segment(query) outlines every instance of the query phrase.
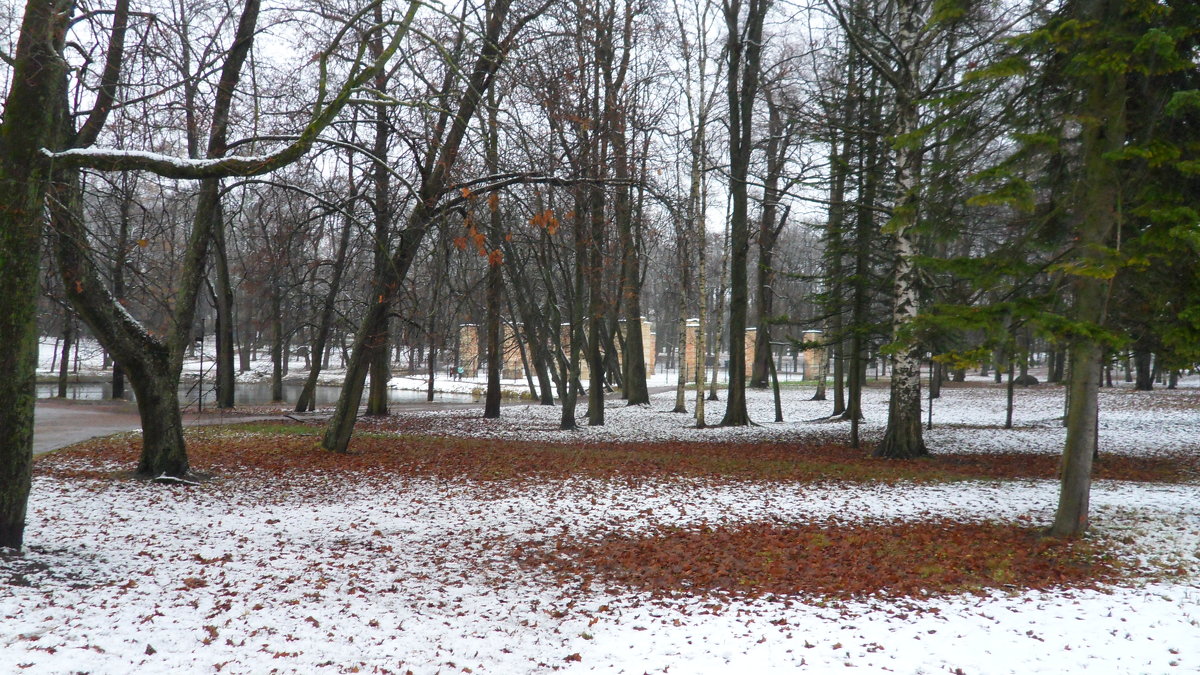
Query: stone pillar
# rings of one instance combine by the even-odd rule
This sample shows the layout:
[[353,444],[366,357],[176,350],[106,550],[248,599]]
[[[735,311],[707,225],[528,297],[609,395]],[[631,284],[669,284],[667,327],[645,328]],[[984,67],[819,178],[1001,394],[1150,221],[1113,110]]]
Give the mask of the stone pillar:
[[686,326],[686,344],[682,361],[682,366],[685,370],[685,382],[691,382],[695,381],[695,369],[697,361],[697,357],[696,346],[700,323],[698,318],[687,319]]
[[[643,360],[648,378],[654,375],[656,356],[656,341],[654,333],[653,323],[649,322],[644,316],[640,320]],[[623,335],[627,340],[629,334],[625,327],[626,323],[625,319],[620,319],[619,324]],[[623,353],[618,353],[618,363],[623,366]]]
[[641,323],[643,356],[648,377],[652,377],[655,371],[656,359],[656,338],[653,324],[642,316]]
[[459,365],[463,370],[463,377],[473,378],[477,376],[481,361],[479,331],[479,326],[475,324],[460,324],[459,333]]
[[747,383],[753,370],[755,347],[757,333],[757,327],[748,327],[745,329],[744,348],[744,364]]
[[824,347],[820,345],[823,338],[823,332],[815,329],[802,332],[802,341],[806,346],[803,354],[804,358],[802,379],[806,380],[815,379],[820,375],[820,366],[826,355]]

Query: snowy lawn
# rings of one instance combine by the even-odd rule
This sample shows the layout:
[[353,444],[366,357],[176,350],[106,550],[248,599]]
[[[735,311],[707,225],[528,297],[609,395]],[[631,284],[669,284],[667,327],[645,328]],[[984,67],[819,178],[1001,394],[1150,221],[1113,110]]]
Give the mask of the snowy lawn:
[[[1051,521],[1058,484],[1049,478],[914,481],[839,481],[724,479],[663,471],[636,477],[555,476],[528,480],[483,480],[449,466],[426,472],[280,470],[230,471],[189,489],[148,484],[112,474],[132,468],[125,455],[106,456],[85,446],[41,458],[31,502],[25,555],[0,559],[0,673],[265,672],[521,673],[534,672],[668,673],[875,672],[924,673],[1200,673],[1200,491],[1194,473],[1184,482],[1097,481],[1092,492],[1093,541],[1115,553],[1125,576],[1101,587],[1029,589],[1004,585],[975,592],[912,598],[657,594],[616,584],[575,581],[524,559],[550,542],[659,531],[662,527],[764,523],[996,522],[1035,525]],[[736,430],[691,428],[691,416],[672,414],[674,394],[657,394],[650,406],[628,408],[611,401],[603,428],[557,431],[559,408],[505,406],[501,420],[481,420],[478,411],[423,413],[361,426],[365,443],[404,444],[391,430],[529,443],[633,444],[658,442],[840,443],[847,435],[846,423],[820,421],[830,403],[810,401],[812,389],[786,391],[784,423],[775,423],[770,394],[750,392],[751,416],[762,425]],[[935,452],[1054,456],[1062,445],[1061,388],[1019,389],[1014,429],[1005,431],[1003,390],[971,385],[943,390],[926,441]],[[1194,471],[1200,451],[1200,390],[1143,393],[1120,389],[1102,393],[1102,453],[1175,462]],[[869,443],[882,432],[887,392],[867,391],[865,437]],[[244,442],[255,433],[205,430],[194,437]],[[707,402],[709,423],[719,422],[723,403]]]

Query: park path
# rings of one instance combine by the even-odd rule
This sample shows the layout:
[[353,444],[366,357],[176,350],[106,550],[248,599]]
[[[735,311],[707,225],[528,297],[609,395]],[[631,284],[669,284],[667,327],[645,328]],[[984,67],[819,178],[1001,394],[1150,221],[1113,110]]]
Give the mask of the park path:
[[[141,423],[135,403],[123,401],[105,400],[100,401],[50,398],[41,398],[36,401],[33,455],[38,456],[83,441],[112,434],[141,429]],[[268,419],[322,419],[322,414],[293,415],[289,413],[275,412],[256,414],[235,411],[227,414],[207,412],[203,414],[185,411],[183,415],[184,426],[227,424]],[[415,402],[403,403],[391,402],[389,408],[411,410],[433,410],[454,407],[468,407],[482,405],[477,403]]]
[[[93,438],[140,429],[141,424],[136,405],[132,402],[108,400],[88,400],[41,398],[36,401],[33,452],[35,456]],[[286,417],[320,419],[322,415],[292,415],[285,413],[269,413],[254,415],[238,412],[224,414],[185,412],[183,416],[184,426],[224,424],[266,419],[282,419]],[[389,408],[411,410],[431,410],[482,406],[481,402],[460,403],[442,402],[428,403],[415,401],[406,403],[390,402]],[[505,399],[504,405],[529,405],[530,401]],[[650,388],[651,394],[673,390],[674,387],[659,386]],[[608,394],[614,398],[620,394]]]
[[[43,398],[36,401],[33,454],[37,456],[76,443],[93,438],[140,429],[141,424],[136,405],[131,402],[107,400],[99,401]],[[200,415],[184,412],[183,416],[184,426],[233,423],[258,419],[283,418],[278,414],[250,415],[235,413],[227,415],[213,414]]]

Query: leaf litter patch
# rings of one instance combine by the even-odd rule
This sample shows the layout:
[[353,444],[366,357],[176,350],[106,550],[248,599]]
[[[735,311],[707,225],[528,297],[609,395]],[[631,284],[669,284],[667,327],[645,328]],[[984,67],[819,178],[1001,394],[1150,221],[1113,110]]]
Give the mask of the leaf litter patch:
[[1119,580],[1122,571],[1115,558],[1091,540],[1064,541],[1046,538],[1029,525],[935,520],[930,521],[849,524],[820,522],[797,524],[757,522],[712,526],[661,526],[639,534],[612,533],[589,541],[560,537],[545,547],[521,554],[522,563],[547,568],[563,583],[576,582],[586,589],[600,587],[617,594],[623,586],[662,598],[715,594],[740,598],[790,599],[799,596],[824,596],[839,600],[883,599],[901,600],[953,594],[1100,587]]
[[[317,426],[298,424],[250,424],[187,430],[192,468],[222,478],[310,475],[429,477],[511,483],[578,478],[629,480],[695,478],[709,480],[811,482],[931,483],[973,480],[1051,479],[1057,477],[1059,457],[1013,453],[977,454],[948,452],[913,461],[881,461],[843,445],[815,442],[560,442],[446,437],[442,436],[365,434],[354,439],[347,454],[323,452],[316,443]],[[136,464],[141,440],[128,434],[90,441],[40,458],[36,464],[43,475],[97,479],[122,477]],[[1155,483],[1182,483],[1200,476],[1197,457],[1104,455],[1094,465],[1093,478]]]

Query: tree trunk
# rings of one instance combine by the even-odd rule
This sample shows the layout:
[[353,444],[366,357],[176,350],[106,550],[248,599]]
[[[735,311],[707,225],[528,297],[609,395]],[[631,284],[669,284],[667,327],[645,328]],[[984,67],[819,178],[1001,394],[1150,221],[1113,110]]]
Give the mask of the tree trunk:
[[438,350],[431,347],[428,353],[428,371],[427,394],[426,398],[427,402],[433,402],[435,394],[435,382],[437,366],[437,356]]
[[[129,175],[124,175],[121,184],[121,201],[119,207],[119,231],[114,253],[111,273],[112,283],[112,293],[114,300],[121,304],[125,298],[125,273],[127,252],[129,248],[130,230],[130,213],[133,203],[133,195],[132,180]],[[125,398],[125,374],[119,362],[114,359],[112,365],[111,398],[115,400]]]
[[681,286],[679,316],[677,331],[676,360],[678,369],[677,376],[675,405],[671,412],[678,413],[686,413],[686,394],[688,377],[687,373],[689,364],[686,363],[687,321],[687,285],[685,280],[686,272],[681,275]]
[[521,265],[517,260],[515,249],[507,242],[501,239],[507,263],[503,268],[507,273],[513,291],[509,296],[511,314],[511,301],[515,298],[517,308],[524,324],[524,331],[530,354],[529,358],[537,378],[540,405],[554,405],[552,377],[557,379],[557,375],[552,375],[553,358],[547,346],[552,343],[558,344],[553,338],[554,334],[549,326],[545,315],[538,310],[531,300],[534,296],[532,289],[521,269]]
[[895,262],[893,282],[894,294],[892,320],[895,349],[892,358],[891,390],[888,422],[883,439],[874,452],[877,457],[905,459],[928,454],[922,437],[919,360],[919,345],[909,329],[919,312],[913,263],[915,252],[911,229],[916,223],[920,202],[920,172],[921,148],[911,137],[920,131],[920,119],[916,97],[918,70],[921,66],[919,32],[925,24],[924,4],[915,0],[903,0],[898,6],[899,20],[897,49],[913,61],[899,68],[899,81],[895,86],[895,137],[910,139],[897,145],[895,152],[896,188],[897,200],[888,226],[892,233]]
[[[1089,269],[1102,269],[1106,263],[1104,249],[1116,225],[1119,203],[1120,177],[1118,169],[1106,156],[1120,150],[1126,138],[1125,109],[1126,91],[1125,74],[1117,69],[1092,67],[1095,72],[1082,77],[1084,96],[1081,139],[1082,167],[1077,186],[1079,208],[1075,233],[1081,262]],[[1066,418],[1067,434],[1061,469],[1061,487],[1057,513],[1047,534],[1057,537],[1076,537],[1087,531],[1092,461],[1097,451],[1098,393],[1100,371],[1101,345],[1085,330],[1073,337],[1068,385],[1070,399]],[[1105,322],[1109,282],[1098,275],[1079,273],[1072,280],[1075,300],[1074,319],[1097,327]],[[1120,0],[1086,0],[1082,5],[1082,18],[1103,27],[1120,26],[1124,5]]]
[[[215,178],[202,180],[188,242],[184,250],[176,296],[165,341],[152,337],[136,323],[103,285],[87,250],[87,235],[81,222],[80,169],[69,164],[60,166],[55,179],[55,194],[50,211],[55,222],[60,266],[67,298],[104,346],[121,362],[138,396],[139,411],[142,415],[143,444],[138,473],[144,476],[185,476],[188,466],[178,406],[178,385],[185,350],[193,343],[192,326],[220,196]],[[258,0],[249,0],[243,9],[230,50],[221,69],[212,112],[207,155],[211,158],[224,157],[230,105],[256,29],[259,6]],[[63,133],[73,148],[91,145],[104,119],[90,116],[78,133],[65,115],[69,105],[64,91],[57,105],[64,114]],[[118,5],[106,71],[114,71],[104,93],[111,96],[117,85],[124,29],[126,4]],[[107,104],[94,108],[93,112],[107,109]]]
[[[827,398],[827,391],[828,363],[829,361],[826,347],[823,343],[820,352],[820,361],[818,368],[816,390],[811,400],[818,401],[825,401]],[[772,358],[769,365],[774,369],[774,359]]]
[[[501,306],[503,295],[503,272],[501,261],[489,256],[486,280],[486,312],[485,331],[488,371],[483,418],[500,418],[501,396],[501,373],[503,358],[501,335]],[[486,142],[486,162],[485,167],[489,174],[497,173],[499,160],[498,147],[499,138],[498,107],[494,90],[488,91]],[[487,237],[492,249],[498,251],[501,237],[501,214],[497,208],[491,208],[489,215]]]
[[768,109],[768,133],[766,149],[767,170],[759,228],[758,246],[759,254],[756,284],[756,304],[757,316],[753,363],[751,371],[750,386],[757,388],[767,388],[773,359],[770,342],[770,330],[774,312],[773,291],[775,271],[773,267],[774,248],[780,232],[788,217],[787,207],[776,223],[776,216],[780,198],[779,183],[783,173],[788,145],[785,132],[782,114],[772,93],[768,90],[766,98]]
[[1147,349],[1139,347],[1134,350],[1134,360],[1136,373],[1135,390],[1140,391],[1151,391],[1153,388],[1154,380],[1152,376],[1152,353]]
[[[703,341],[703,345],[707,345],[706,349],[697,346],[698,359],[707,364],[708,351],[712,356],[712,368],[707,400],[718,401],[717,386],[719,379],[720,358],[723,344],[724,327],[722,321],[725,314],[725,299],[728,288],[730,252],[730,229],[727,222],[724,231],[719,281],[716,291],[716,304],[712,320],[704,318],[707,294],[703,289],[705,285],[701,282],[699,296],[701,305],[698,310],[701,315],[701,325],[697,335],[704,336],[711,336],[711,340]],[[707,241],[703,227],[700,233],[706,249]],[[702,198],[702,203],[706,208],[707,200]],[[704,389],[702,382],[697,391]]]
[[346,373],[337,404],[328,424],[322,442],[322,447],[330,451],[343,453],[348,451],[348,446],[365,386],[368,369],[374,357],[373,349],[378,347],[377,334],[379,326],[389,309],[390,301],[382,294],[387,292],[388,286],[382,285],[375,289],[380,292],[376,301],[370,305],[357,333],[346,364]]
[[234,304],[234,292],[230,276],[225,234],[225,226],[222,209],[218,201],[214,215],[213,232],[213,263],[216,276],[215,292],[216,322],[216,379],[215,383],[216,399],[216,407],[220,409],[234,408],[235,402],[235,389],[234,320],[233,312]]
[[65,1],[29,0],[26,5],[16,50],[12,58],[11,86],[0,125],[0,326],[0,395],[0,548],[22,548],[27,501],[30,488],[38,343],[37,312],[39,287],[40,239],[44,223],[44,201],[51,167],[39,150],[57,145],[53,140],[60,124],[58,98],[65,64],[59,53],[74,3]]
[[[625,337],[622,362],[622,390],[629,405],[649,404],[649,397],[642,327],[640,238],[639,234],[641,218],[635,219],[630,187],[619,186],[614,201],[614,214],[617,221],[621,254],[621,303],[625,320]],[[616,108],[618,112],[612,135],[615,173],[617,181],[628,181],[632,172],[628,166],[632,160],[628,155],[624,115],[620,108]],[[641,173],[645,177],[644,163],[648,155],[647,148],[643,148],[643,165]],[[639,216],[641,208],[639,196]]]
[[[502,350],[500,309],[502,289],[502,269],[499,263],[491,262],[487,274],[485,339],[488,374],[483,418],[500,418],[501,388]],[[498,218],[498,213],[492,215]]]
[[768,361],[768,366],[770,373],[772,385],[775,411],[775,422],[780,423],[784,422],[779,381],[774,360],[773,358]]
[[271,386],[271,399],[274,403],[283,401],[283,389],[284,333],[282,313],[281,288],[276,281],[273,285],[271,300],[271,347],[270,352],[272,365]]
[[[353,223],[348,216],[345,220],[336,251],[329,287],[323,301],[315,338],[312,348],[313,360],[307,377],[294,408],[295,412],[307,412],[315,409],[315,390],[322,367],[328,360],[329,337],[332,328],[337,297],[340,290]],[[354,181],[349,180],[350,187],[347,204],[353,204],[358,194]]]
[[[698,428],[705,428],[707,424],[705,406],[706,348],[706,331],[709,321],[707,313],[707,240],[704,215],[702,206],[706,202],[700,193],[697,197],[693,235],[697,242],[696,284],[697,312],[697,326],[693,351],[692,376],[695,381],[695,404],[694,417]],[[719,354],[714,360],[713,382],[717,379],[715,363],[719,361]]]
[[57,396],[61,398],[66,398],[69,373],[69,360],[71,349],[75,343],[74,328],[74,321],[69,309],[64,308],[61,354],[59,365],[58,385]]
[[151,478],[184,478],[188,473],[190,468],[186,452],[178,395],[178,372],[172,373],[170,367],[160,358],[147,359],[146,369],[131,378],[142,425],[142,439],[143,447],[137,470],[138,475]]
[[[842,419],[851,419],[852,448],[859,448],[859,423],[863,418],[861,402],[867,367],[865,336],[868,330],[868,317],[870,301],[871,248],[875,241],[874,233],[876,228],[874,207],[879,188],[881,155],[878,136],[865,137],[860,154],[860,201],[856,210],[854,271],[851,282],[852,302],[850,325],[847,388],[847,401]],[[870,124],[875,125],[880,118],[881,101],[872,91],[872,105],[868,108]]]
[[729,108],[730,197],[732,202],[730,225],[730,276],[729,349],[728,390],[725,413],[720,426],[744,426],[750,423],[746,403],[745,333],[747,322],[747,262],[749,243],[747,186],[752,149],[752,114],[759,83],[764,18],[770,4],[769,0],[747,0],[746,26],[739,26],[742,0],[729,0],[724,9],[728,38],[727,96]]
[[851,423],[851,446],[856,449],[860,448],[859,428],[863,418],[861,402],[862,398],[862,390],[866,377],[867,364],[863,352],[861,335],[856,330],[851,337],[851,353],[849,375],[849,393],[846,414]]
[[[380,320],[381,324],[374,337],[373,346],[371,350],[368,370],[370,379],[370,386],[365,414],[369,416],[386,416],[388,412],[388,402],[387,398],[388,384],[390,380],[389,323],[388,317],[384,315]],[[410,371],[416,360],[410,358]]]
[[1006,391],[1006,418],[1004,428],[1011,429],[1013,425],[1012,424],[1014,408],[1014,395],[1015,391],[1014,372],[1012,361],[1010,360],[1008,369]]
[[570,301],[571,319],[569,323],[570,338],[565,381],[563,388],[560,428],[564,430],[572,430],[577,428],[575,417],[578,395],[581,390],[579,379],[581,375],[580,363],[584,331],[585,314],[583,296],[585,286],[586,244],[587,236],[584,230],[585,220],[580,211],[583,207],[582,198],[576,198],[575,236],[575,259],[573,267],[573,290]]
[[1058,383],[1063,382],[1064,378],[1065,367],[1067,359],[1067,350],[1061,348],[1055,350],[1056,357],[1054,361],[1054,366],[1053,371],[1049,378],[1051,382]]
[[590,186],[587,190],[590,233],[588,245],[582,253],[586,252],[586,270],[586,282],[588,290],[587,347],[587,360],[590,377],[588,392],[588,426],[603,425],[605,420],[604,399],[605,364],[601,347],[601,327],[605,317],[606,307],[603,295],[603,244],[605,236],[605,211],[603,191],[597,186]]

